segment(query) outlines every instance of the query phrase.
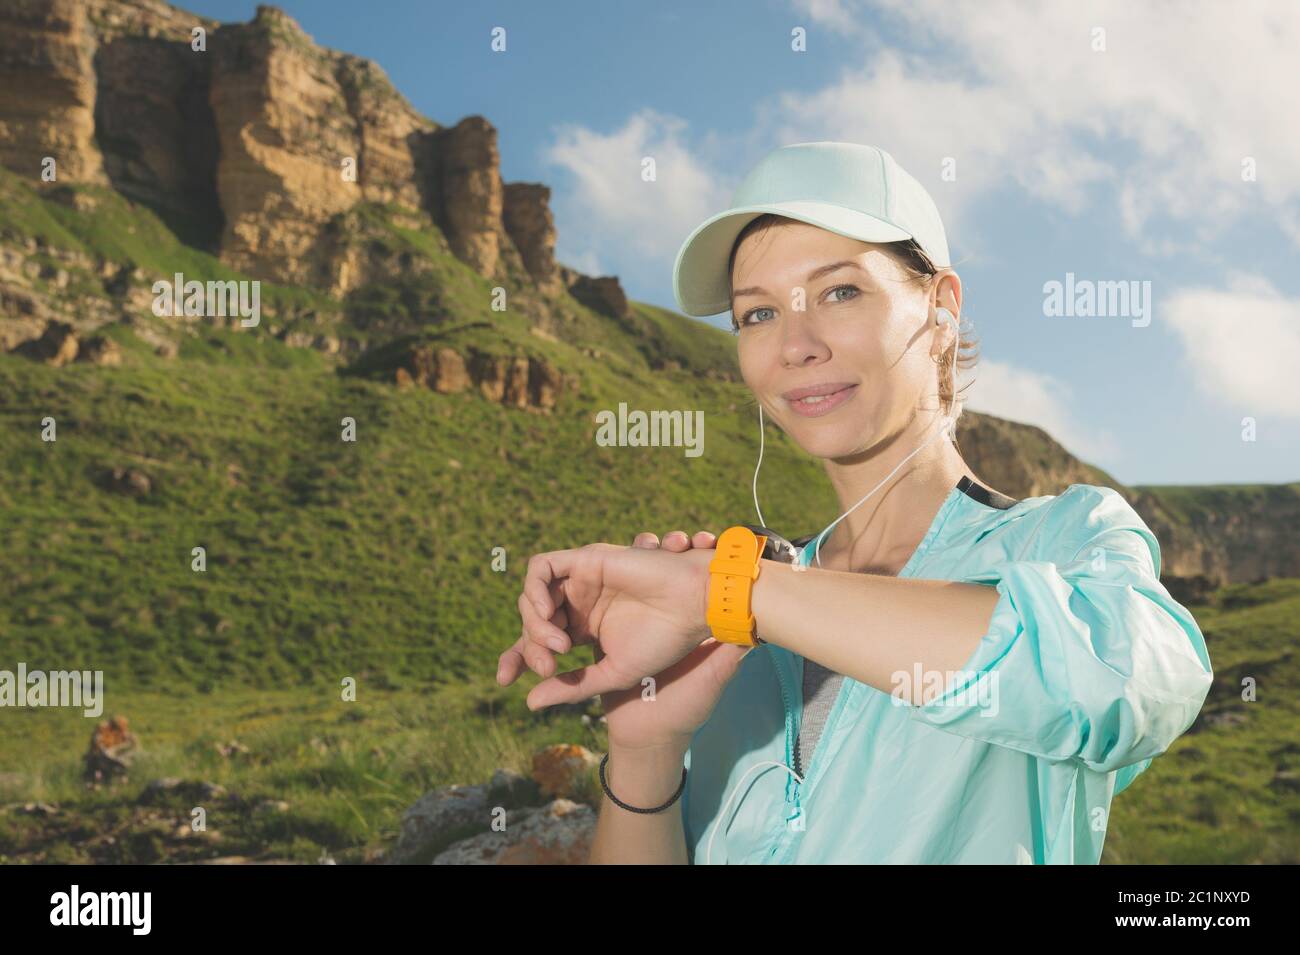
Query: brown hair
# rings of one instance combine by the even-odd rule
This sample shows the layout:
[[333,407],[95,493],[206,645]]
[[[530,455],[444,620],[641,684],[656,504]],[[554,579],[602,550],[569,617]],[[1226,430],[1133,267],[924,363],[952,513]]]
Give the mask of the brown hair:
[[[966,319],[958,318],[959,331],[956,349],[945,352],[942,361],[937,364],[940,394],[944,412],[948,412],[953,400],[949,386],[954,356],[959,370],[969,369],[975,365],[979,356],[978,339],[966,333]],[[900,264],[909,275],[908,282],[920,284],[928,291],[938,271],[927,253],[912,238],[889,243],[880,243],[882,249]],[[775,225],[791,223],[799,221],[775,214],[767,213],[759,216],[746,225],[733,243],[728,260],[728,278],[730,283],[738,248],[744,239],[755,232],[765,230]],[[733,333],[738,333],[739,329],[734,312],[732,317]],[[957,391],[962,392],[972,383],[968,382]]]

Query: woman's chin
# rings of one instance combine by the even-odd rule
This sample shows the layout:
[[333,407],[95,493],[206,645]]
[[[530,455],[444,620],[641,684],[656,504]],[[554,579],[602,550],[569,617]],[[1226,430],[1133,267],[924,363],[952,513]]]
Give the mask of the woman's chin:
[[818,458],[837,459],[849,457],[874,444],[873,434],[865,433],[859,426],[851,427],[802,421],[793,423],[793,428],[787,429],[787,433],[801,449],[810,455]]

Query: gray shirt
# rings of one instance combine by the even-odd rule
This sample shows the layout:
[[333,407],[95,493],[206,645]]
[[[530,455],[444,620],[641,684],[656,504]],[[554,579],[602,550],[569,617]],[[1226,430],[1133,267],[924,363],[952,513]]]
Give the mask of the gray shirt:
[[845,677],[809,659],[804,658],[802,719],[797,743],[795,771],[803,775],[811,762],[814,750],[830,711],[838,695]]

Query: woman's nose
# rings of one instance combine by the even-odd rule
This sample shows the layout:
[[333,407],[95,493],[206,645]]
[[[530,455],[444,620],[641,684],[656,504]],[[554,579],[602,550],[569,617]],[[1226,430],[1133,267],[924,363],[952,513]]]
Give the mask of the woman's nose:
[[824,340],[817,332],[815,323],[808,320],[806,313],[794,313],[786,320],[782,335],[782,356],[789,364],[802,365],[812,358],[825,358],[830,352]]

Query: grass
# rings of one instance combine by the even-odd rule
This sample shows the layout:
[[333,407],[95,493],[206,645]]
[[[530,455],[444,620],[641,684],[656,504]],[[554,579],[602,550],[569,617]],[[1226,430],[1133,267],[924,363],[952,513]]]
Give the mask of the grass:
[[[1197,723],[1115,800],[1103,862],[1197,864],[1295,864],[1300,861],[1300,738],[1295,729],[1300,723],[1300,665],[1294,650],[1300,616],[1300,580],[1278,579],[1255,585],[1233,585],[1217,591],[1206,606],[1190,607],[1205,635],[1216,679]],[[1208,721],[1225,717],[1242,721],[1208,727]],[[1255,700],[1243,698],[1253,683]]]
[[1288,484],[1269,485],[1255,484],[1179,486],[1163,485],[1144,485],[1133,489],[1154,493],[1182,521],[1194,527],[1204,526],[1227,513],[1266,513],[1276,508],[1283,512],[1293,511],[1300,496],[1300,482]]
[[[336,374],[317,354],[244,332],[211,330],[188,344],[177,364],[137,352],[120,368],[50,368],[13,356],[0,356],[0,461],[0,536],[7,542],[0,592],[0,650],[107,671],[113,686],[146,689],[182,684],[278,686],[312,680],[317,673],[384,672],[393,677],[458,679],[489,666],[518,620],[513,606],[528,555],[597,539],[628,542],[643,528],[714,528],[750,516],[749,483],[734,476],[747,473],[758,440],[730,408],[741,400],[734,384],[701,382],[694,396],[673,395],[673,380],[615,378],[603,368],[586,372],[588,393],[566,395],[553,417],[506,410],[474,394],[442,395]],[[641,408],[704,407],[708,455],[689,459],[678,448],[604,448],[594,445],[595,413],[622,400]],[[804,488],[816,478],[815,465],[774,439],[764,491],[766,513],[801,532],[810,524]],[[147,497],[126,497],[105,487],[103,476],[115,466],[142,469],[154,484]],[[57,422],[57,441],[42,442],[40,422],[48,415]],[[491,570],[492,547],[508,551],[506,572]],[[192,548],[206,548],[207,571],[191,570]],[[340,440],[345,416],[356,420],[356,442]],[[826,488],[820,514],[834,507]]]
[[[17,757],[28,771],[22,786],[0,787],[0,804],[34,801],[59,807],[55,816],[0,811],[0,862],[123,863],[177,862],[231,856],[316,863],[325,854],[341,862],[360,862],[393,845],[403,811],[431,788],[453,782],[487,781],[498,767],[529,774],[532,752],[554,742],[580,742],[597,749],[605,744],[572,710],[533,715],[523,704],[523,690],[482,685],[394,690],[361,689],[355,702],[342,702],[338,687],[322,682],[314,687],[292,690],[233,689],[211,694],[178,692],[118,695],[114,707],[127,713],[142,748],[128,783],[89,790],[80,780],[80,758],[94,722],[71,710],[14,710],[5,717],[15,737],[4,762]],[[148,781],[165,777],[217,783],[227,792],[210,798],[183,792],[147,805],[140,800]],[[206,835],[174,835],[191,827],[195,807],[205,810]],[[225,757],[217,748],[233,741],[248,749]]]

